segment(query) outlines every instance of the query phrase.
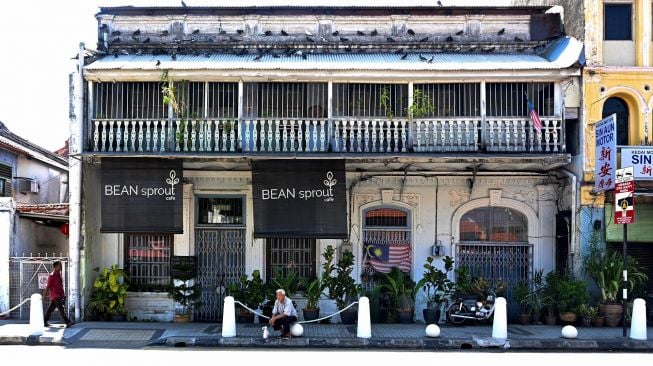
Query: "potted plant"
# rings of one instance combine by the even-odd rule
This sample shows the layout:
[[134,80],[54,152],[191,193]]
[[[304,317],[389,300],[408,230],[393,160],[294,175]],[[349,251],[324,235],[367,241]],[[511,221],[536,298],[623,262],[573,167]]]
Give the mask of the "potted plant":
[[180,306],[177,310],[174,317],[174,322],[184,323],[189,322],[192,310],[201,306],[201,289],[199,283],[193,283],[196,276],[196,266],[194,262],[184,261],[174,262],[171,266],[172,285],[168,288],[168,296]]
[[519,323],[523,325],[527,325],[531,323],[533,318],[532,315],[532,308],[528,302],[528,298],[531,292],[527,282],[522,280],[517,283],[513,291],[514,298],[519,302],[520,308]]
[[548,304],[552,304],[551,299],[546,295],[545,290],[543,271],[539,270],[534,273],[532,286],[526,297],[524,299],[524,304],[530,308],[532,312],[532,316],[534,324],[541,324],[540,319],[542,314],[546,309]]
[[581,316],[583,326],[588,327],[590,327],[594,321],[598,313],[598,308],[596,307],[590,306],[589,304],[583,303],[578,309],[578,315]]
[[[348,251],[343,252],[339,260],[335,263],[335,250],[332,246],[328,246],[323,253],[324,262],[323,267],[323,276],[324,284],[328,289],[328,295],[329,299],[334,300],[339,311],[342,310],[350,304],[357,296],[359,289],[351,275],[354,263],[354,255]],[[341,312],[340,315],[343,324],[354,324],[356,320],[356,310],[350,308],[349,310]]]
[[308,321],[318,319],[320,311],[319,304],[319,299],[323,296],[324,284],[320,278],[316,278],[307,285],[305,290],[304,295],[307,301],[303,309],[304,320]]
[[96,319],[116,321],[126,321],[126,315],[125,300],[127,296],[128,284],[128,279],[124,270],[117,265],[113,265],[101,270],[97,268],[94,270],[98,275],[93,284],[93,289],[90,300],[88,304],[90,311],[94,314]]
[[545,325],[555,325],[557,321],[556,311],[557,309],[557,304],[559,297],[559,283],[563,280],[563,276],[557,272],[551,271],[545,277],[545,284],[543,290],[545,297],[544,305],[543,309],[545,310]]
[[576,322],[578,310],[582,304],[587,302],[588,300],[587,290],[583,281],[565,278],[559,283],[558,292],[558,307],[559,317],[562,322],[566,324],[572,324]]
[[468,267],[463,266],[455,269],[454,272],[456,277],[455,290],[454,296],[457,298],[460,298],[464,301],[471,301],[475,303],[477,299],[476,295],[472,293],[471,286],[472,282]]
[[412,319],[414,311],[413,295],[416,287],[415,285],[408,275],[402,272],[394,266],[389,273],[385,274],[386,282],[384,285],[391,297],[398,323],[407,324],[412,323]]
[[[622,278],[624,267],[624,262],[620,254],[614,251],[605,253],[598,245],[597,235],[595,235],[590,245],[588,252],[583,261],[584,272],[593,280],[601,292],[600,314],[605,317],[606,326],[618,326],[622,316],[622,306],[619,301],[618,297],[621,291]],[[632,292],[645,284],[648,278],[634,258],[628,256],[626,266],[628,273],[628,279],[627,284],[629,292]]]
[[424,319],[426,324],[437,323],[440,318],[442,304],[446,302],[453,293],[455,286],[453,282],[449,279],[449,273],[453,271],[453,266],[454,262],[451,257],[447,256],[443,258],[444,272],[434,266],[432,257],[427,257],[426,262],[423,266],[424,270],[422,279],[417,283],[417,288],[423,290],[427,298],[427,305],[423,312]]
[[[260,271],[254,270],[251,275],[251,279],[245,274],[239,278],[239,282],[230,284],[227,287],[227,292],[237,300],[240,301],[250,308],[256,310],[265,299],[266,295],[265,286],[260,275]],[[243,307],[239,307],[237,315],[237,320],[241,323],[253,323],[254,318],[254,314]]]

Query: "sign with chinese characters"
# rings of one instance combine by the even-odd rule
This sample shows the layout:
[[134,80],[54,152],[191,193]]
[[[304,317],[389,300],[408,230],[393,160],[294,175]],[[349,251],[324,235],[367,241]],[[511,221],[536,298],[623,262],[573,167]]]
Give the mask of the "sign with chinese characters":
[[131,232],[148,233],[183,233],[182,205],[183,199],[183,170],[181,160],[151,159],[146,158],[130,159],[106,159],[101,160],[101,232],[108,233],[127,233]]
[[288,237],[347,238],[347,209],[345,163],[343,159],[306,159],[304,160],[252,160],[252,171],[254,223],[254,236],[259,237]]
[[634,193],[634,188],[633,167],[628,167],[616,170],[615,183],[615,207],[614,224],[630,224],[635,222],[634,213],[634,201],[633,197]]
[[634,168],[633,177],[638,180],[653,180],[653,147],[621,147],[621,167],[631,166]]
[[38,273],[38,289],[43,290],[47,288],[49,273]]
[[616,148],[617,137],[615,116],[614,114],[600,121],[595,124],[595,172],[594,176],[595,184],[595,191],[599,192],[613,189],[615,185],[614,178],[615,174],[617,153]]

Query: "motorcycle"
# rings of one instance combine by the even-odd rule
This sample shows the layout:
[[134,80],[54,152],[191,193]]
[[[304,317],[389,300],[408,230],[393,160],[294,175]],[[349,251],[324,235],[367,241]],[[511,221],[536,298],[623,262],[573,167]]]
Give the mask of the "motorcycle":
[[494,290],[489,290],[488,295],[484,301],[464,300],[461,298],[456,299],[447,309],[446,316],[448,322],[455,325],[461,325],[469,320],[487,320],[492,318],[493,312],[494,314],[496,294]]

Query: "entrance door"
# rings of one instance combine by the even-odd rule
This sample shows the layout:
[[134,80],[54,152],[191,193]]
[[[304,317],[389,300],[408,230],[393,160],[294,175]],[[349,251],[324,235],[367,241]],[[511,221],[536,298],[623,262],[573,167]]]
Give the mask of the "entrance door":
[[201,286],[202,294],[202,306],[194,311],[194,321],[222,322],[223,304],[227,285],[238,281],[239,277],[245,273],[245,229],[217,228],[196,229],[195,236],[195,251],[198,263],[198,282]]
[[[44,288],[47,283],[47,275],[53,271],[53,264],[58,261],[62,263],[62,277],[64,281],[64,289],[66,293],[68,289],[68,257],[52,257],[10,257],[10,307],[14,307],[35,293],[42,293]],[[15,319],[28,320],[30,312],[30,302],[28,301],[16,311],[10,313],[10,318]],[[57,310],[52,315],[52,320],[57,321],[62,321]],[[43,297],[43,304],[46,309],[49,305],[50,301],[49,297]],[[66,305],[66,311],[70,313],[69,309]]]

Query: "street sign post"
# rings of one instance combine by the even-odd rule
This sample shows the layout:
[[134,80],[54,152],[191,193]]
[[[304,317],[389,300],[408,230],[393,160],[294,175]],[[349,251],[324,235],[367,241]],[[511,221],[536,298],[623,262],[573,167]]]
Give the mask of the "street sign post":
[[627,324],[626,319],[627,297],[627,225],[635,222],[634,211],[634,168],[631,166],[615,170],[615,205],[614,224],[623,224],[623,245],[622,249],[623,259],[622,305],[623,309],[622,315],[623,337],[627,337]]

